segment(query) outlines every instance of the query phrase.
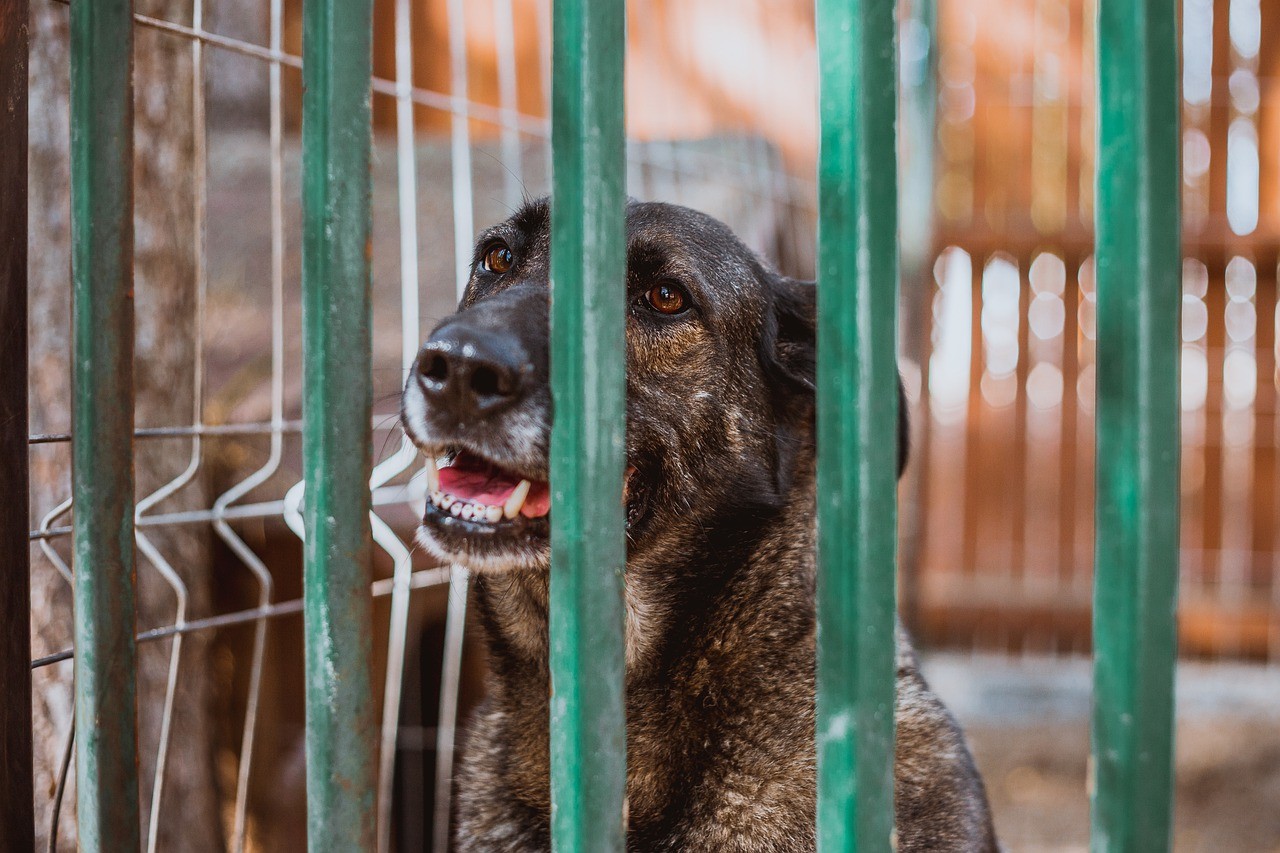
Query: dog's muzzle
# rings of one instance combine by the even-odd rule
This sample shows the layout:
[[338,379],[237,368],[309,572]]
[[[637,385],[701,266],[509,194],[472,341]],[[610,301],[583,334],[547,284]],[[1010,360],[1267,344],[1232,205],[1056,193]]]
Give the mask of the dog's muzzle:
[[420,351],[404,394],[404,429],[426,455],[430,504],[423,522],[440,536],[462,536],[531,533],[530,523],[541,520],[549,513],[550,495],[546,480],[546,444],[549,425],[545,356],[546,295],[530,287],[518,287],[481,302],[446,319],[432,334]]

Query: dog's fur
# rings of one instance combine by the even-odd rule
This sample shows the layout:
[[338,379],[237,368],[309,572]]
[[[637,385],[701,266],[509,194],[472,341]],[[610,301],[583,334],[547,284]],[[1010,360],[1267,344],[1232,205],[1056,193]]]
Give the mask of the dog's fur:
[[[812,851],[815,847],[814,589],[814,468],[813,435],[814,288],[772,272],[724,226],[710,217],[669,204],[630,203],[627,213],[627,457],[628,461],[626,599],[627,843],[629,851]],[[546,519],[521,519],[510,534],[487,536],[462,533],[428,514],[421,539],[436,554],[475,569],[474,594],[492,665],[487,698],[472,723],[459,773],[456,838],[462,851],[549,851],[548,640],[548,547]],[[550,409],[547,374],[549,210],[546,200],[532,203],[479,238],[472,277],[458,313],[442,322],[431,339],[451,346],[456,335],[487,335],[523,366],[518,400],[489,418],[462,420],[428,401],[416,371],[405,388],[404,421],[407,432],[430,454],[462,446],[528,478],[546,480]],[[956,723],[921,678],[909,640],[898,631],[895,798],[898,850],[995,851],[985,792]],[[661,281],[680,285],[693,303],[687,313],[669,317],[648,309],[643,294]],[[485,251],[499,242],[510,247],[515,264],[503,275],[485,270]],[[905,458],[905,427],[879,451]]]

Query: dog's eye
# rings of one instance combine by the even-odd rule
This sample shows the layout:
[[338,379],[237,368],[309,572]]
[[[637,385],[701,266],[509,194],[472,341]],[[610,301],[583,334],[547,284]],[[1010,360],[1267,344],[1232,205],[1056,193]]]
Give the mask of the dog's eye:
[[687,294],[679,287],[671,283],[661,283],[649,289],[645,295],[645,300],[653,310],[666,315],[674,315],[684,312],[689,307],[689,300]]
[[510,270],[514,263],[513,253],[505,243],[498,242],[488,248],[483,258],[483,266],[485,270],[492,273],[501,274]]

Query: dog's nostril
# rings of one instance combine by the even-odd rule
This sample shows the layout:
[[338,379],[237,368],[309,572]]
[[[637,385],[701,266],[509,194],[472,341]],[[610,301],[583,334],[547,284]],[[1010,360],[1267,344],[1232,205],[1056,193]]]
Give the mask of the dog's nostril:
[[482,397],[489,397],[508,394],[507,385],[497,371],[488,365],[478,365],[471,374],[471,388],[476,395]]
[[425,378],[438,383],[443,383],[448,377],[449,370],[447,361],[442,355],[436,354],[427,363],[423,365],[422,374]]

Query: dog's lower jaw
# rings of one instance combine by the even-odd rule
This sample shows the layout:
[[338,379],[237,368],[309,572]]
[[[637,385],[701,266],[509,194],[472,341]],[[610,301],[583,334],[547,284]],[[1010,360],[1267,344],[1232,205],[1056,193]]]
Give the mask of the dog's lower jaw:
[[539,543],[531,543],[490,554],[475,551],[465,552],[456,551],[441,543],[426,526],[420,525],[415,535],[417,543],[441,562],[462,567],[472,572],[495,575],[518,571],[547,571],[550,563],[549,546]]

